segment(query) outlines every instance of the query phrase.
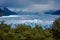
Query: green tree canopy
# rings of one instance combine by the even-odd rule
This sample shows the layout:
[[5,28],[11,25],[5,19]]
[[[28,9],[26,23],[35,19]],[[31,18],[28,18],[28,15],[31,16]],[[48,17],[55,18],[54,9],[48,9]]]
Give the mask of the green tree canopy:
[[52,28],[53,26],[52,31],[52,32],[54,36],[55,40],[60,40],[60,18],[56,20],[55,19],[55,23],[54,21]]

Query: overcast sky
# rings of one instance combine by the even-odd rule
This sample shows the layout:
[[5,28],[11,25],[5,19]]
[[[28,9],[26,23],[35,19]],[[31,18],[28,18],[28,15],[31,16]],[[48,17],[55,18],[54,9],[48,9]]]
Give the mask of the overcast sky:
[[[60,0],[0,0],[0,7],[4,7],[13,8],[19,8],[16,10],[21,9],[25,11],[38,11],[51,10],[59,10],[60,8]],[[12,10],[13,10],[13,9],[12,8]]]

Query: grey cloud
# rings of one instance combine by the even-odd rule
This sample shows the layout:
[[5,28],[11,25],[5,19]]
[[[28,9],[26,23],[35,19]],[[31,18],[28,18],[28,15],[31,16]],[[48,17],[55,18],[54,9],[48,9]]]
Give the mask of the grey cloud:
[[36,4],[42,4],[40,5],[45,4],[50,4],[57,5],[58,4],[59,5],[60,4],[60,0],[0,0],[0,7],[11,7],[15,8],[13,7],[21,8],[25,8],[29,6],[29,5]]
[[60,0],[31,0],[35,3],[40,4],[47,4],[51,3],[56,4],[60,4]]
[[[0,2],[2,4],[0,6],[5,7],[22,7],[20,8],[25,7],[26,7],[26,6],[31,4],[32,3],[27,0],[11,0],[13,1],[8,0],[4,0],[4,2]],[[3,0],[1,0],[1,1],[2,1]]]

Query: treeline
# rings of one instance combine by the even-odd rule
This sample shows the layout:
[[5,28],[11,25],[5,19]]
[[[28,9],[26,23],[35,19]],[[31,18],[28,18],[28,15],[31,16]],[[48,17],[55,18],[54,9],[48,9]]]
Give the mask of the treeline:
[[11,26],[6,24],[3,22],[0,23],[0,40],[60,40],[60,19],[59,19],[55,20],[55,21],[52,26],[53,27],[44,29],[40,26],[36,25],[33,29],[31,26],[25,25],[19,25],[15,27],[17,28],[12,28]]

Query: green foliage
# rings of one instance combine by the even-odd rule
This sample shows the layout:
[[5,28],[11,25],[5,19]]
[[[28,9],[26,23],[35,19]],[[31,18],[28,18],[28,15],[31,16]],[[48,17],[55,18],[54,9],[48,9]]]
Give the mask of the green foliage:
[[46,38],[46,40],[54,40],[53,35],[50,28],[47,29],[46,28],[44,32],[46,33],[44,33]]
[[52,32],[54,36],[55,40],[60,40],[60,18],[56,20],[55,21],[53,24]]
[[[25,24],[23,25],[22,24],[17,26],[16,26],[16,28],[12,28],[10,25],[8,25],[3,22],[0,23],[0,40],[54,40],[54,38],[51,30],[52,28],[44,29],[42,27],[37,25],[33,28],[31,26],[28,25],[25,25]],[[55,26],[53,27],[54,28]],[[56,25],[54,24],[54,25]],[[57,27],[57,26],[56,27]],[[55,30],[55,29],[54,29]]]

